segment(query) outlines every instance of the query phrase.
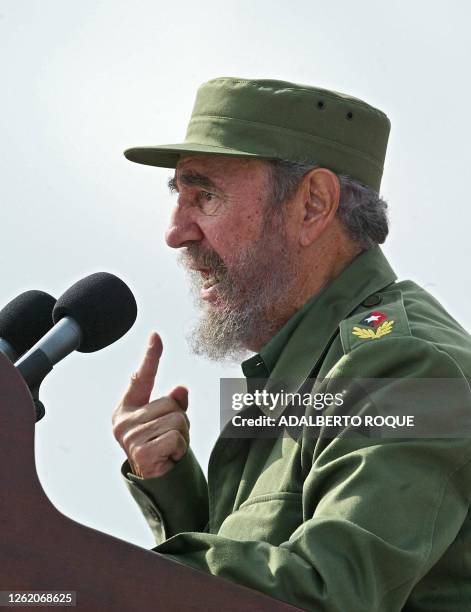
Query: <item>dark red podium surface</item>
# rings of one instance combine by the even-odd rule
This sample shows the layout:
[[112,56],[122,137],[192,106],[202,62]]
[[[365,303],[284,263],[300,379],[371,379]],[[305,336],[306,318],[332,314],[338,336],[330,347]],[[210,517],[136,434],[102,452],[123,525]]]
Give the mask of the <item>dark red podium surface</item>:
[[295,608],[246,588],[185,566],[152,552],[84,526],[61,514],[49,501],[40,484],[35,468],[34,445],[35,424],[34,407],[29,391],[13,365],[0,352],[0,591],[26,590],[35,591],[77,591],[77,609],[85,611],[181,611],[229,612],[235,611],[266,612],[289,612]]

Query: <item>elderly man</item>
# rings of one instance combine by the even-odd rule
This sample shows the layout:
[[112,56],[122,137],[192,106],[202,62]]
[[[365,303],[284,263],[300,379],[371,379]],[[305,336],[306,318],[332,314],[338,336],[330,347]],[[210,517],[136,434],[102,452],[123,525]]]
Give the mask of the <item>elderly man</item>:
[[[170,247],[181,249],[204,311],[192,338],[195,350],[214,359],[245,358],[242,367],[249,389],[263,388],[259,381],[292,380],[291,389],[309,388],[309,380],[339,382],[350,415],[384,414],[404,399],[403,382],[430,380],[413,394],[413,411],[448,423],[461,411],[467,419],[471,413],[468,377],[471,370],[471,338],[432,296],[411,281],[399,282],[379,247],[387,237],[386,203],[378,196],[390,124],[385,114],[358,99],[334,92],[280,81],[219,78],[204,84],[199,90],[184,144],[127,149],[126,158],[141,163],[176,169],[169,187],[178,194],[166,238]],[[404,433],[382,436],[363,430],[353,434],[345,421],[335,435],[303,428],[297,436],[281,430],[276,436],[220,436],[211,454],[207,482],[189,446],[186,388],[178,386],[167,396],[149,401],[163,347],[158,335],[152,333],[145,357],[113,415],[114,434],[128,456],[121,473],[157,538],[156,551],[187,564],[251,587],[304,609],[330,612],[471,611],[471,440],[461,427],[445,434],[432,428],[433,435]],[[457,382],[449,400],[434,407],[437,379]],[[356,379],[389,380],[366,396],[354,392]],[[325,412],[335,416],[338,408],[331,405]]]

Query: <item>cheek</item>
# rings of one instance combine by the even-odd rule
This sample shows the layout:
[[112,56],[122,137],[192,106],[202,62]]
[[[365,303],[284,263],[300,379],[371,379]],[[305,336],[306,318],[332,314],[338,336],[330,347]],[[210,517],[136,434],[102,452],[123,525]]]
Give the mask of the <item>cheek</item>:
[[251,247],[260,236],[260,230],[262,222],[261,215],[253,211],[237,211],[230,215],[226,215],[223,219],[216,219],[208,220],[203,230],[208,241],[212,248],[224,259],[224,255],[230,255],[232,253],[238,253],[242,250]]
[[237,243],[247,245],[259,239],[263,221],[263,216],[260,210],[255,209],[255,207],[250,207],[250,208],[238,210],[231,220],[230,225],[232,230],[232,234],[237,237]]

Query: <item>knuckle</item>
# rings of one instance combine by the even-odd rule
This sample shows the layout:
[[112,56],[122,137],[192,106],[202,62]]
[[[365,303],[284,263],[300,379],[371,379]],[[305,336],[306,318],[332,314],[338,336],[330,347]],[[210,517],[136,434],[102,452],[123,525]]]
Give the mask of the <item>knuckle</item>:
[[132,452],[132,458],[135,463],[141,468],[146,465],[146,464],[148,460],[148,451],[146,447],[144,446],[137,446]]
[[128,430],[122,433],[121,438],[121,442],[124,448],[126,449],[130,449],[135,433],[133,430]]
[[128,447],[134,438],[140,434],[143,430],[147,428],[152,421],[143,421],[143,415],[139,411],[135,411],[134,413],[123,416],[118,420],[116,420],[113,429],[113,433],[118,441],[125,447]]
[[149,415],[147,409],[147,405],[135,409],[129,417],[129,421],[136,425],[143,424],[149,422]]
[[177,438],[180,434],[174,429],[168,431],[160,436],[155,440],[155,449],[159,456],[169,456],[173,452],[177,445]]
[[179,443],[179,447],[182,451],[186,451],[188,447],[188,445],[186,439],[182,436],[181,435]]
[[171,430],[171,436],[172,444],[173,448],[178,450],[184,448],[186,448],[186,441],[180,431],[176,430]]
[[118,420],[113,423],[112,431],[115,438],[118,442],[122,442],[122,438],[125,432],[125,427],[123,422]]
[[181,447],[174,453],[172,458],[176,461],[179,461],[185,456],[186,452],[186,448]]
[[130,420],[133,413],[125,408],[127,407],[121,402],[113,412],[111,417],[112,429],[114,437],[119,441],[123,434],[130,426]]
[[181,437],[182,437],[180,432],[175,429],[173,429],[168,432],[168,438],[172,445],[176,445],[178,444]]
[[129,432],[130,434],[133,430],[133,422],[130,415],[127,416],[121,415],[114,420],[112,431],[115,437],[122,445]]
[[176,427],[179,431],[184,431],[188,428],[187,423],[187,422],[183,413],[181,412],[176,412],[172,414],[173,422],[174,422]]

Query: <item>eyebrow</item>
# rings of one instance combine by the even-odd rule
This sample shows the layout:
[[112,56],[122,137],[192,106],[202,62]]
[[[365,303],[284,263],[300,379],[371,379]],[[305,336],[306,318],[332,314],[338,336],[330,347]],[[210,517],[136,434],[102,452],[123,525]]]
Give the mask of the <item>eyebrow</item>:
[[[206,176],[198,173],[184,174],[179,175],[179,180],[182,184],[190,186],[197,186],[202,187],[206,189],[211,189],[218,190],[217,186]],[[178,188],[176,174],[168,180],[168,187],[171,193],[178,192]]]

